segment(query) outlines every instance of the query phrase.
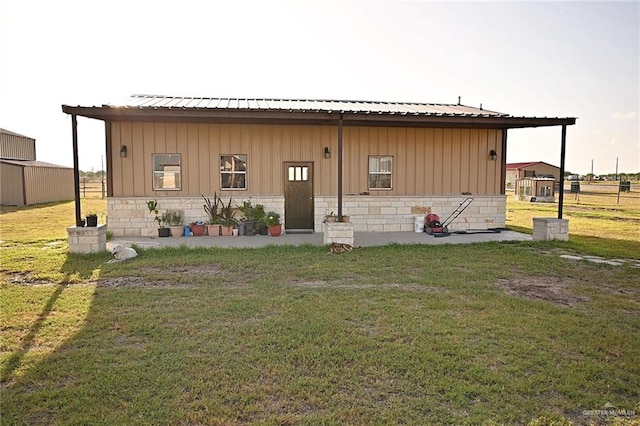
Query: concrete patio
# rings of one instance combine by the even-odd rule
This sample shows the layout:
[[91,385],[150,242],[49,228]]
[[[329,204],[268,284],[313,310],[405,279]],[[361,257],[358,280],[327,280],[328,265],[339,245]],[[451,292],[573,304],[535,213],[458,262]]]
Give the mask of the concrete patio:
[[[164,238],[152,237],[116,237],[107,242],[107,250],[118,243],[128,246],[134,245],[143,248],[177,247],[181,246],[194,247],[251,248],[264,247],[270,245],[323,245],[323,233],[301,234],[289,234],[285,232],[280,237],[262,236],[223,236],[171,237]],[[532,236],[530,235],[508,230],[501,230],[496,232],[490,232],[468,231],[468,233],[452,233],[448,236],[435,237],[426,233],[406,232],[354,232],[354,247],[382,246],[392,244],[425,244],[429,245],[446,244],[466,244],[497,241],[532,241]]]

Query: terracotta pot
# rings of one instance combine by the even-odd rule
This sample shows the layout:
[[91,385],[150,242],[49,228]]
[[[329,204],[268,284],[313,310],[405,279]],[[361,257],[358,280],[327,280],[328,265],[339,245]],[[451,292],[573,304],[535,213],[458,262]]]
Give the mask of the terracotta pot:
[[271,225],[268,227],[268,231],[271,236],[273,237],[277,237],[281,235],[282,228],[280,223],[275,225]]
[[233,226],[222,225],[222,236],[231,236],[232,234]]
[[220,235],[221,225],[217,224],[209,224],[208,226],[207,224],[208,235],[213,237],[214,236],[218,236]]
[[202,224],[190,223],[191,231],[192,232],[194,236],[200,236],[204,235],[205,227],[205,226],[206,225]]
[[183,236],[184,228],[182,225],[180,226],[171,226],[169,227],[171,234],[172,237],[181,237]]

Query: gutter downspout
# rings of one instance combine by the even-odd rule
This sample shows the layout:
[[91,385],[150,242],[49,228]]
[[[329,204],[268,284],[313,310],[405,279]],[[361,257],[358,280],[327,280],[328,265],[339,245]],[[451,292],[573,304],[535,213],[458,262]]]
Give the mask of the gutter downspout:
[[79,169],[78,148],[77,125],[77,118],[75,114],[72,114],[72,132],[73,150],[74,172],[74,188],[75,210],[75,216],[76,226],[79,227],[81,226],[80,194],[80,182]]
[[341,111],[340,116],[338,123],[338,189],[337,212],[338,221],[342,221],[343,187],[343,121],[343,114]]
[[562,125],[561,142],[561,148],[560,171],[560,181],[559,192],[558,215],[558,219],[562,219],[563,213],[564,187],[565,160],[566,148],[566,125]]

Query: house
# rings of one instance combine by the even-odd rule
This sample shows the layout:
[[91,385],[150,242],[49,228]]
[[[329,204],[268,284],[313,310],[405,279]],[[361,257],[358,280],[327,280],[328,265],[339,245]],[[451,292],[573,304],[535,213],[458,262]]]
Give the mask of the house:
[[6,130],[0,129],[0,183],[1,204],[22,206],[50,202],[74,199],[73,169],[36,160],[36,154],[35,139]]
[[515,183],[517,179],[528,177],[554,178],[555,182],[559,183],[561,180],[560,168],[559,167],[543,162],[539,161],[537,162],[531,162],[509,163],[506,164],[506,189],[511,190],[515,189]]
[[281,214],[286,232],[322,231],[322,219],[329,212],[350,216],[355,231],[413,231],[415,216],[433,212],[445,218],[466,198],[473,197],[473,202],[449,228],[454,229],[504,228],[506,211],[505,168],[507,129],[514,128],[574,125],[575,118],[518,117],[459,104],[444,104],[318,100],[214,98],[135,95],[121,103],[92,106],[62,106],[62,111],[72,116],[74,147],[77,143],[77,115],[105,121],[109,230],[116,236],[152,236],[157,231],[145,204],[149,199],[157,199],[160,209],[181,209],[187,222],[205,219],[202,196],[218,195],[239,205],[249,199]]
[[515,184],[514,198],[521,201],[538,202],[555,202],[555,178],[535,177],[517,178]]

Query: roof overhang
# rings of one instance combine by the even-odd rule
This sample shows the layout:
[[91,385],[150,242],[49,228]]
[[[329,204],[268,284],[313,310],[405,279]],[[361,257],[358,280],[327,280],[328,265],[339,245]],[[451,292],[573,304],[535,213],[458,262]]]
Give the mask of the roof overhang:
[[62,110],[66,113],[106,121],[153,122],[191,122],[214,123],[259,124],[286,124],[335,125],[341,118],[345,126],[431,127],[460,128],[485,128],[500,129],[542,127],[566,125],[574,125],[577,118],[516,117],[501,115],[492,116],[468,114],[464,115],[442,114],[388,113],[335,111],[321,111],[234,109],[210,109],[159,107],[124,107],[107,105],[90,107],[62,105]]

